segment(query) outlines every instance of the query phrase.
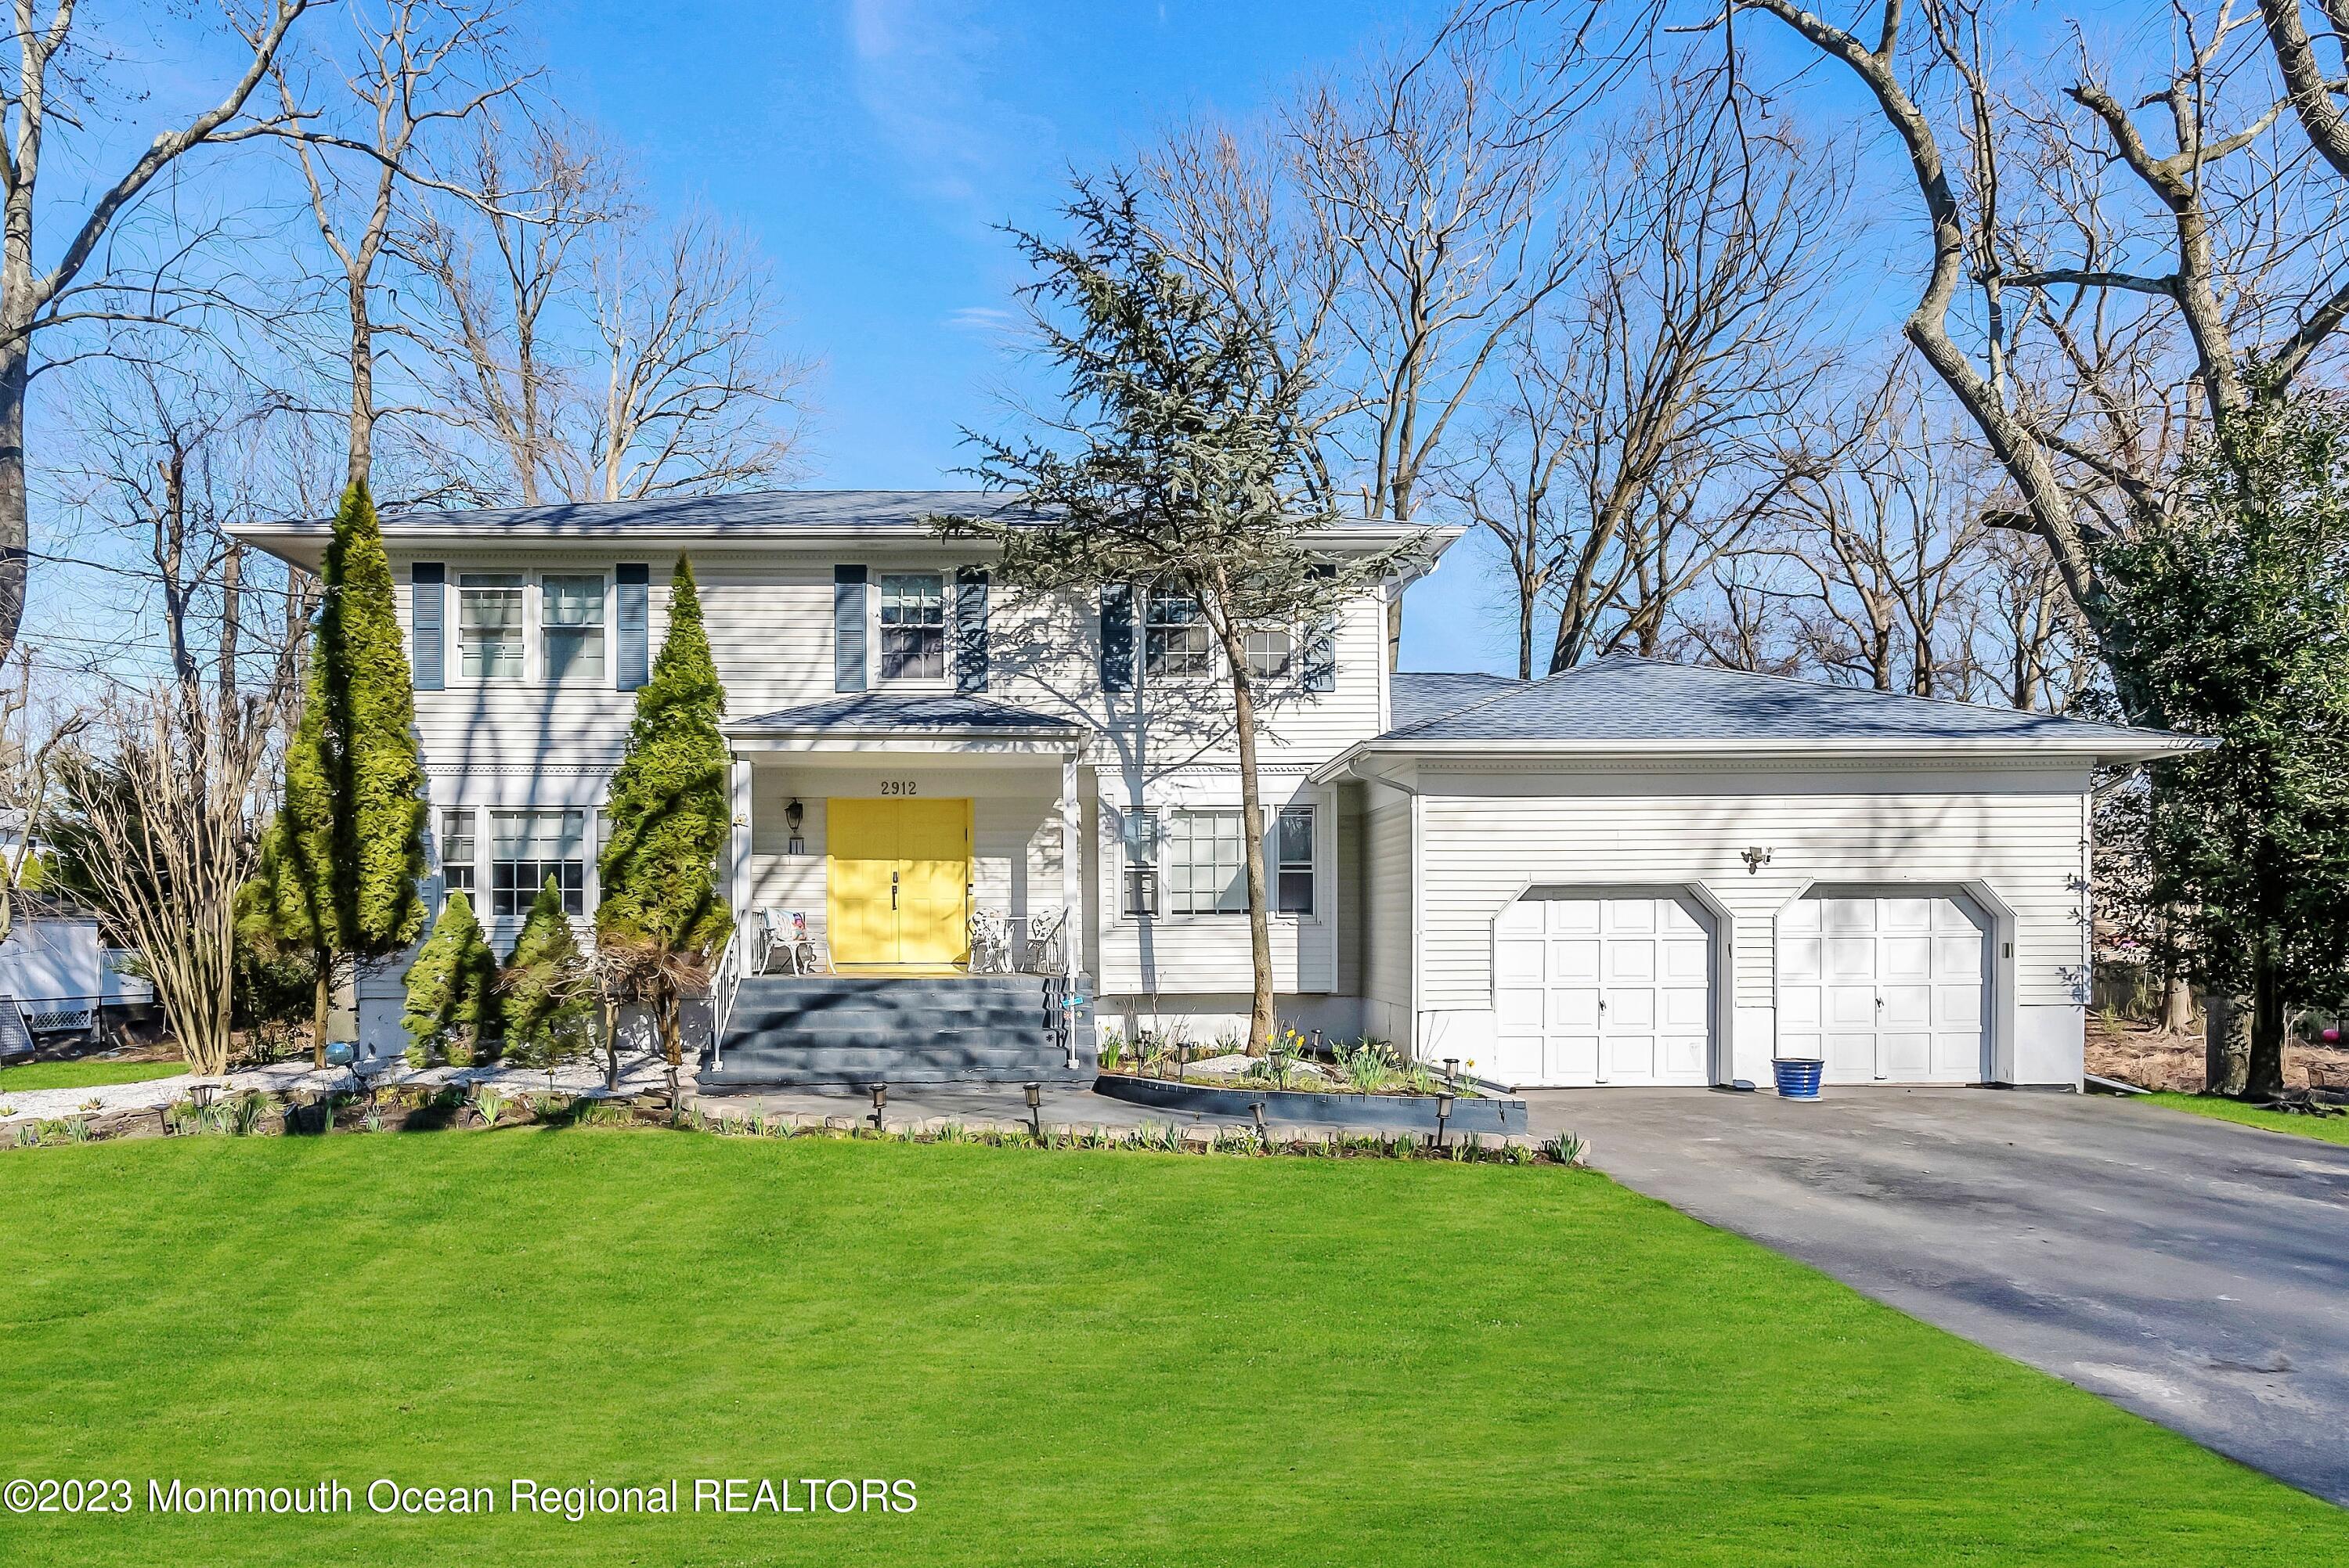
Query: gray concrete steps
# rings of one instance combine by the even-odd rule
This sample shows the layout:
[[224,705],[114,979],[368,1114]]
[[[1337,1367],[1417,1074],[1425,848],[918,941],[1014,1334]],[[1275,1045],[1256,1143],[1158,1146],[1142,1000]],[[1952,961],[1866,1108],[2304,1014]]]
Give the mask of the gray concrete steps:
[[1071,1070],[1057,1034],[1053,983],[1034,975],[905,977],[836,976],[748,976],[737,993],[722,1048],[698,1078],[702,1088],[968,1082],[1074,1081],[1091,1078],[1091,1051],[1081,1052],[1079,1068]]

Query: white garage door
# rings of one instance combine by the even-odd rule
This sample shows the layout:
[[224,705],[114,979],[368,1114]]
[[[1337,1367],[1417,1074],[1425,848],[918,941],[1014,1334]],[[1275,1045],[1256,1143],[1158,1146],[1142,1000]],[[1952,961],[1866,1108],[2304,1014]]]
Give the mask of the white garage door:
[[1489,1075],[1510,1086],[1701,1085],[1707,1083],[1711,985],[1711,936],[1695,911],[1671,897],[1544,897],[1536,892],[1510,906],[1495,922],[1496,1059]]
[[1779,922],[1778,1037],[1781,1056],[1823,1058],[1826,1082],[1977,1082],[1984,1080],[1985,926],[1971,902],[1954,897],[1828,896],[1803,898]]

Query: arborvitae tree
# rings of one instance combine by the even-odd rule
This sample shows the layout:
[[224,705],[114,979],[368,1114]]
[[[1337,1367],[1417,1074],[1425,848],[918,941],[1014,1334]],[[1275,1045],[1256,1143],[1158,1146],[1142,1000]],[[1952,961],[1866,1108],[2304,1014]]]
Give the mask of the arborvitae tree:
[[[709,645],[690,563],[679,558],[669,590],[667,631],[647,685],[640,690],[626,751],[610,784],[608,806],[613,831],[598,861],[601,898],[596,913],[598,965],[613,999],[643,1005],[652,1010],[673,1094],[683,1056],[679,1005],[688,988],[703,983],[711,954],[726,941],[731,921],[718,883],[717,862],[730,830],[729,753],[719,728],[725,700]],[[616,1046],[607,1066],[616,1074]]]
[[316,1061],[322,1066],[333,966],[336,957],[379,961],[412,944],[426,919],[419,887],[424,870],[425,783],[414,728],[412,682],[396,613],[394,583],[366,484],[354,482],[344,495],[326,556],[301,716],[287,754],[285,802],[266,838],[252,906],[281,944],[311,951],[316,968],[314,1012]]
[[515,944],[500,983],[500,1010],[503,1022],[503,1050],[507,1061],[546,1069],[587,1055],[593,1047],[594,985],[554,877],[549,877],[538,893]]
[[496,961],[464,892],[452,892],[407,975],[407,1003],[402,1023],[411,1040],[406,1054],[411,1067],[430,1066],[437,1053],[456,1066],[468,1066],[491,1055],[488,1026],[495,1021],[492,995],[497,975]]

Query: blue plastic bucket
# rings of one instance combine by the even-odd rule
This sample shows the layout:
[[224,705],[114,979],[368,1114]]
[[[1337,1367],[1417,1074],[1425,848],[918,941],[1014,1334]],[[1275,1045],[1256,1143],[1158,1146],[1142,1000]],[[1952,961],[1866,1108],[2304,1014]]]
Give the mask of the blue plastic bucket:
[[1820,1099],[1823,1061],[1816,1059],[1791,1058],[1773,1058],[1776,1091],[1783,1098],[1814,1100]]

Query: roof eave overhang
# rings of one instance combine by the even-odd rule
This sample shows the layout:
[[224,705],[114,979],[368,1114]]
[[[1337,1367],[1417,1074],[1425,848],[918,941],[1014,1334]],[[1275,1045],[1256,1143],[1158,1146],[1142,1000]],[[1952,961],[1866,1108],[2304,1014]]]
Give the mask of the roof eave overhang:
[[1483,767],[1573,761],[1599,764],[1690,760],[1751,763],[1763,766],[1815,766],[1829,760],[1858,762],[1906,759],[1986,764],[2046,762],[2059,759],[2086,765],[2143,762],[2206,748],[2214,743],[2200,738],[2179,736],[2150,740],[2126,740],[2098,737],[2019,739],[2003,738],[1878,740],[1856,739],[1756,744],[1716,739],[1673,739],[1640,742],[1576,740],[1505,742],[1491,740],[1368,741],[1356,744],[1319,768],[1312,776],[1315,782],[1365,776],[1361,765],[1375,761],[1425,762],[1472,760]]
[[[943,539],[929,524],[912,522],[812,526],[781,524],[725,529],[657,524],[593,523],[486,529],[462,523],[404,524],[393,517],[383,524],[387,544],[404,551],[443,546],[486,552],[554,545],[645,547],[657,545],[722,551],[826,551],[855,546],[952,547],[984,557],[996,548],[981,539]],[[1359,523],[1309,531],[1304,537],[1309,548],[1342,553],[1366,553],[1420,539],[1426,544],[1432,562],[1465,533],[1457,526],[1396,523]],[[228,528],[231,537],[306,568],[317,566],[332,530],[326,522],[243,522]]]

